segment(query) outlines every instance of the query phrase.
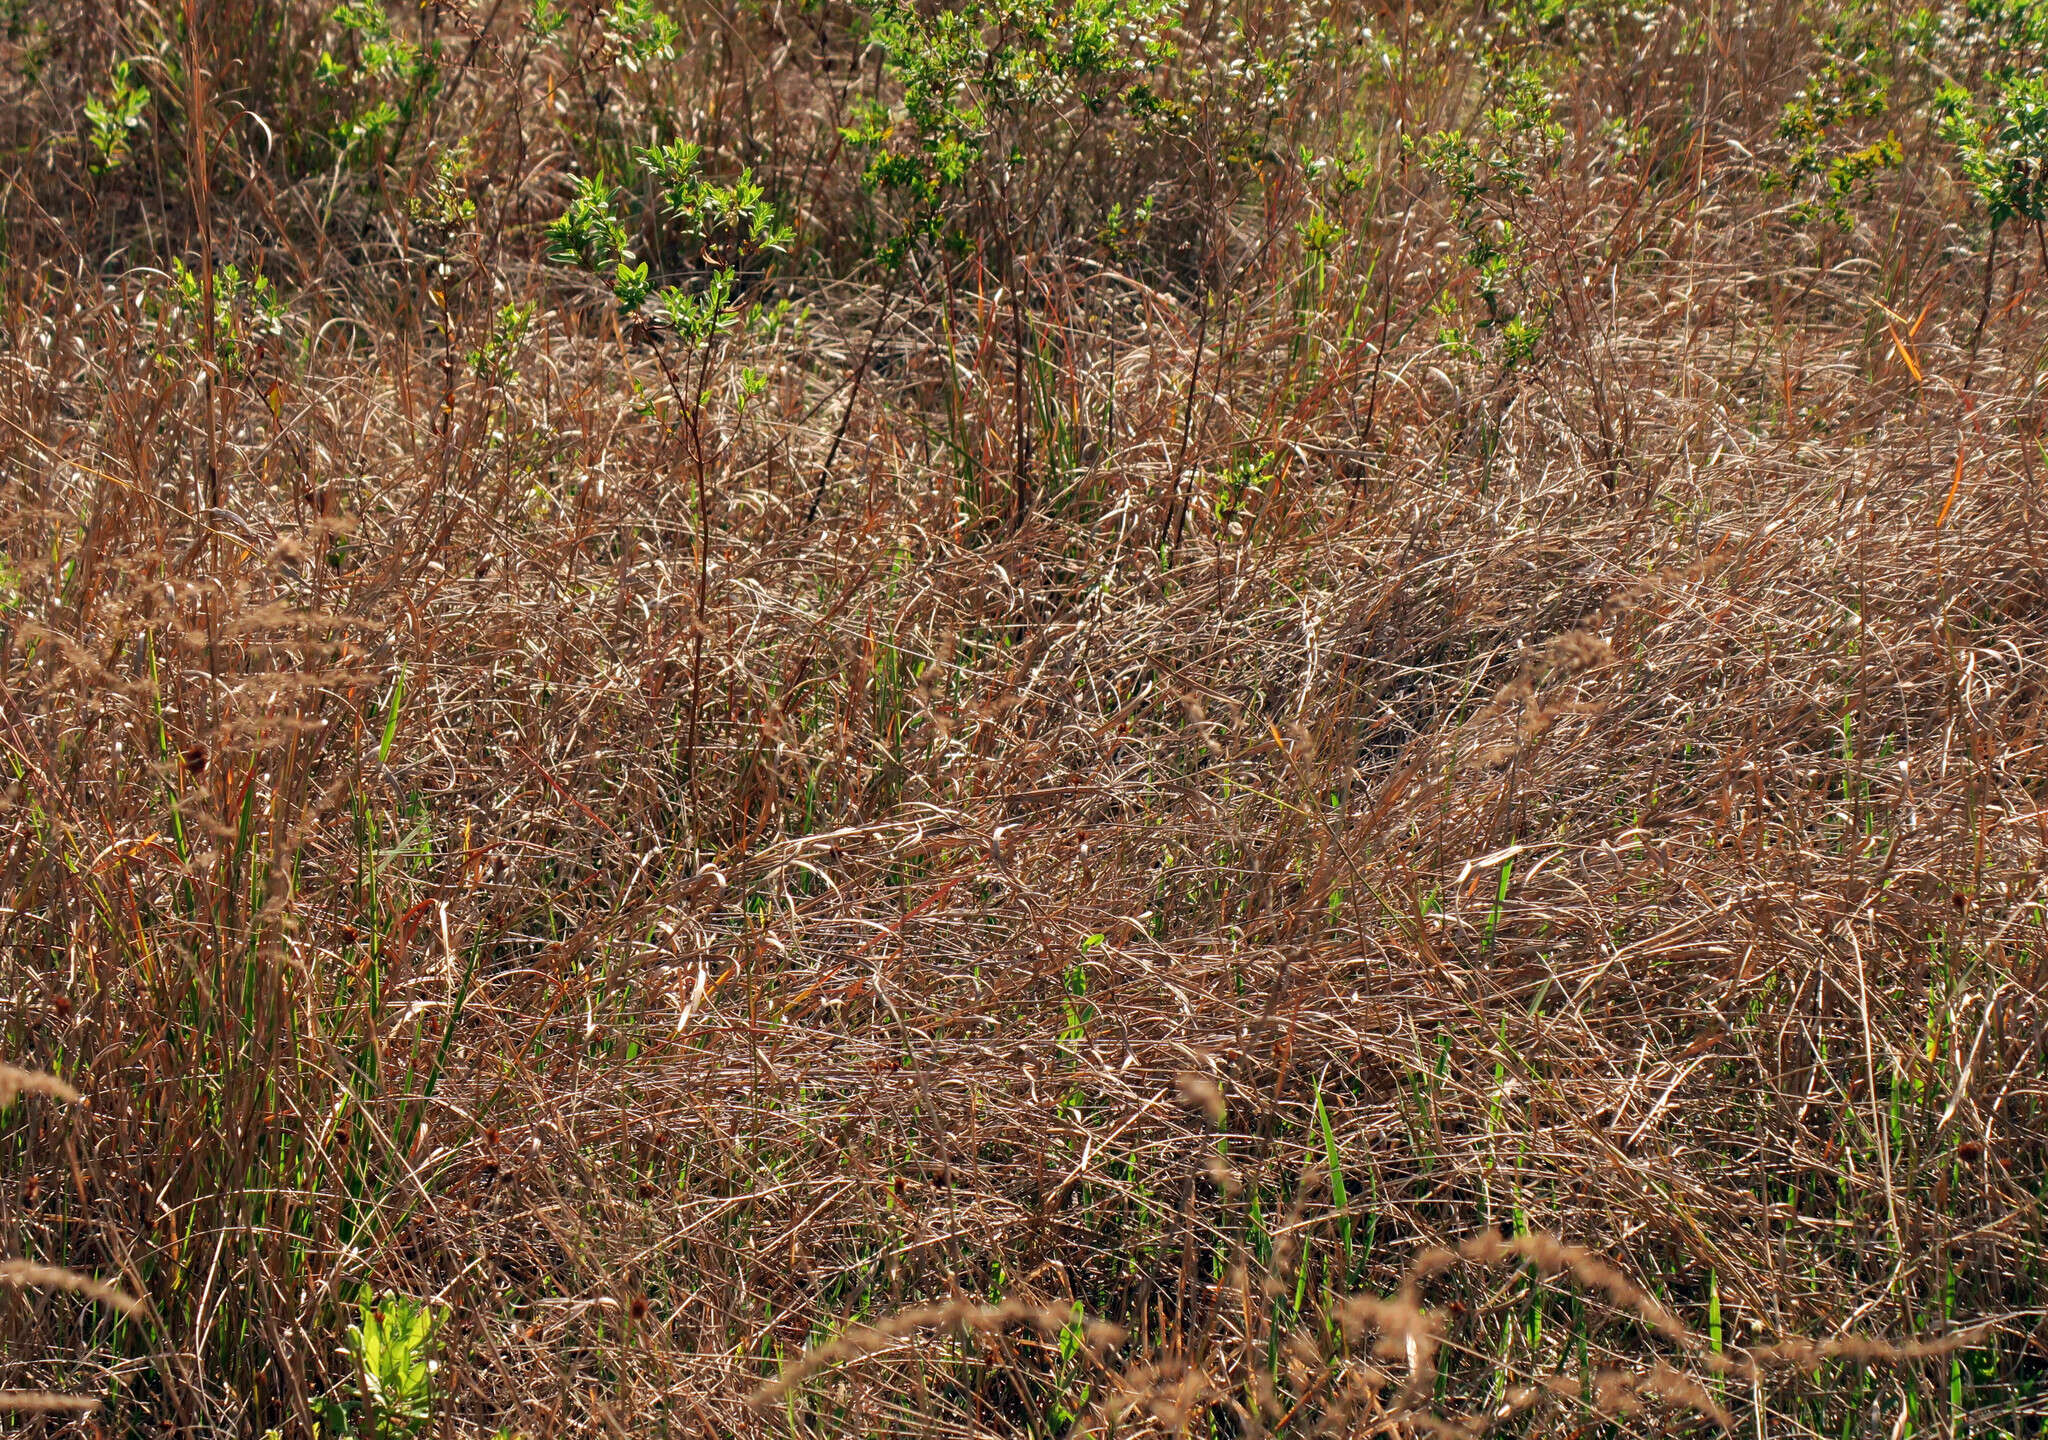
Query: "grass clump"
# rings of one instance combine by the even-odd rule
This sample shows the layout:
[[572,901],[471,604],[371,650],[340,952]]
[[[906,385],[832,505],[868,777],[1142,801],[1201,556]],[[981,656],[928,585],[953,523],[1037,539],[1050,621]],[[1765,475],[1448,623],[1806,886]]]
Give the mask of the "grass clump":
[[116,9],[4,4],[0,9],[0,1213],[0,1403],[28,1433],[682,1435],[2036,1435],[2043,1415],[2044,629],[2039,6],[1447,4],[1419,9],[1190,3],[392,4],[252,0]]

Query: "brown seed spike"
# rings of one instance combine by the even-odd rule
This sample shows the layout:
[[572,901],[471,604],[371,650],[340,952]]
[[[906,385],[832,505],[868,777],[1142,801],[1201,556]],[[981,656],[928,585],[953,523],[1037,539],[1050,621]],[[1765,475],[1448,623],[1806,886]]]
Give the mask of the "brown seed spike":
[[1226,1115],[1225,1103],[1220,1089],[1213,1080],[1194,1072],[1183,1072],[1177,1079],[1177,1088],[1183,1101],[1204,1113],[1212,1125],[1221,1125]]

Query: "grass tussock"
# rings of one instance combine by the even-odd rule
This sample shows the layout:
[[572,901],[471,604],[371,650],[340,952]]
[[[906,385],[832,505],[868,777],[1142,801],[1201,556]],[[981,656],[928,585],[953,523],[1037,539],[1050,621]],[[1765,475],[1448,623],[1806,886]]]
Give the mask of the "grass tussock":
[[26,1434],[935,1436],[2038,1435],[2048,1410],[2043,1238],[2048,632],[2041,436],[2048,11],[2032,0],[1915,10],[1849,0],[1758,7],[978,0],[44,3],[0,2],[0,893],[0,1402]]

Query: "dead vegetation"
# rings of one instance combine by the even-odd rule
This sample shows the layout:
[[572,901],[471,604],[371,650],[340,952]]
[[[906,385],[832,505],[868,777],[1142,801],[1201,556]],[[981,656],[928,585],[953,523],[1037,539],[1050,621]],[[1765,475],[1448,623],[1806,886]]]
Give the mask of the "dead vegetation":
[[[929,240],[863,178],[849,130],[903,94],[871,5],[392,5],[385,28],[298,0],[98,6],[0,5],[5,291],[0,320],[0,948],[4,1172],[0,1398],[30,1433],[374,1433],[343,1335],[365,1290],[442,1306],[434,1434],[925,1435],[2038,1434],[2043,1367],[2044,585],[2037,257],[2011,238],[1993,256],[1900,17],[1862,9],[1219,7],[1174,12],[1158,121],[1076,103],[1017,110],[993,164]],[[695,346],[550,257],[546,231],[586,175],[632,178],[631,148],[683,137],[726,184],[746,165],[795,238],[740,268],[739,321]],[[1902,154],[1819,216],[1781,117],[1840,76],[1845,33],[1891,88],[1823,128],[1830,156],[1894,133]],[[701,295],[701,263],[646,215],[633,242],[661,281]]]

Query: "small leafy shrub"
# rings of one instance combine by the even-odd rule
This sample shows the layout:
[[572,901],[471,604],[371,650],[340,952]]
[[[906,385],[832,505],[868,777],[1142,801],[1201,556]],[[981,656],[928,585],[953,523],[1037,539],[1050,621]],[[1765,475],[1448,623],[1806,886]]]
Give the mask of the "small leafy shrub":
[[328,17],[340,28],[354,56],[352,63],[324,50],[317,63],[316,74],[321,81],[347,90],[356,100],[333,140],[344,159],[367,152],[378,139],[389,136],[396,145],[439,95],[441,43],[437,37],[421,43],[399,35],[380,0],[345,0]]
[[[1527,255],[1523,234],[1515,221],[1520,203],[1534,193],[1536,174],[1555,159],[1566,137],[1540,73],[1520,68],[1490,77],[1489,100],[1474,131],[1452,129],[1403,140],[1420,165],[1449,191],[1452,222],[1464,242],[1463,259],[1485,312],[1477,327],[1495,337],[1503,373],[1534,358],[1550,303]],[[1441,336],[1454,353],[1478,354],[1478,348],[1450,323]],[[1449,322],[1456,311],[1446,303],[1440,311]]]
[[2048,4],[2041,0],[1969,0],[1962,5],[1920,8],[1896,24],[1888,44],[1901,62],[1926,79],[1921,97],[1938,136],[1952,148],[1960,179],[1973,199],[1984,206],[1993,236],[2009,222],[2040,220],[2042,168],[2048,160],[2048,125],[2042,114],[2048,86]]
[[[445,1319],[445,1310],[388,1292],[380,1301],[364,1300],[359,1307],[361,1319],[347,1330],[347,1349],[355,1364],[361,1396],[362,1434],[372,1440],[389,1440],[421,1434],[432,1421],[437,1398],[439,1363],[433,1356],[435,1338]],[[345,1415],[330,1415],[329,1428],[344,1434]]]
[[2009,74],[1985,102],[1975,102],[1961,85],[1951,82],[1935,98],[1935,113],[1942,137],[1955,147],[1960,170],[1975,198],[1984,206],[1994,236],[2001,226],[2016,221],[2038,225],[2048,216],[2048,73]]
[[[673,19],[655,8],[651,0],[615,0],[602,17],[605,36],[619,65],[630,72],[643,69],[655,62],[673,58],[681,29]],[[534,12],[535,33],[550,33],[549,23],[558,28],[561,22],[544,0],[538,0]]]
[[494,319],[490,336],[481,347],[471,351],[468,357],[472,369],[480,379],[499,384],[510,384],[518,379],[517,357],[529,331],[535,307],[531,302],[521,304],[508,302],[500,308]]
[[1979,314],[1971,342],[1972,354],[1989,316],[2003,231],[2015,223],[2033,228],[2044,255],[2048,255],[2048,59],[2048,4],[2040,0],[1972,0],[1959,11],[1919,11],[1900,28],[1905,48],[1940,82],[1929,105],[1934,131],[1952,149],[1957,175],[1967,195],[1984,210],[1987,231]]
[[1803,195],[1789,215],[1796,224],[1823,222],[1845,232],[1852,227],[1851,204],[1867,195],[1878,174],[1903,162],[1903,150],[1894,132],[1859,146],[1852,137],[1856,122],[1885,116],[1890,98],[1889,52],[1877,36],[1853,36],[1840,28],[1821,38],[1822,59],[1801,91],[1784,107],[1776,134],[1791,150],[1784,162],[1765,172],[1764,189]]
[[129,63],[125,60],[116,64],[111,72],[109,89],[105,96],[87,99],[83,108],[88,127],[86,135],[92,153],[88,160],[88,168],[94,175],[103,175],[120,167],[131,156],[131,136],[148,126],[144,115],[151,101],[151,91],[136,79]]
[[[215,358],[226,375],[244,374],[263,340],[281,336],[290,309],[269,278],[258,270],[245,276],[238,265],[226,262],[216,268],[213,278],[213,341]],[[154,350],[158,365],[175,370],[200,353],[205,298],[202,277],[179,259],[172,259],[169,285],[158,288],[144,300],[144,312],[156,323],[164,340]]]
[[[1112,152],[1173,126],[1184,114],[1163,89],[1162,75],[1178,52],[1168,33],[1179,16],[1171,0],[1086,0],[1060,7],[1043,0],[976,0],[927,8],[895,0],[860,0],[873,42],[882,46],[902,89],[897,105],[868,100],[842,134],[864,161],[863,181],[894,227],[883,247],[895,255],[920,238],[945,238],[958,249],[987,234],[1011,235],[1015,219],[1077,202],[1066,188],[1083,134]],[[1091,230],[1103,223],[1106,213],[1089,218]]]
[[453,233],[475,218],[477,206],[467,187],[475,162],[473,147],[465,136],[453,145],[441,147],[433,152],[431,167],[418,192],[406,198],[407,214],[415,224],[446,233]]
[[620,191],[601,175],[583,179],[568,209],[548,226],[549,255],[555,262],[591,271],[605,280],[623,312],[630,314],[656,299],[655,317],[685,339],[697,344],[738,320],[742,271],[789,247],[795,235],[746,169],[730,185],[711,181],[700,171],[700,147],[680,141],[641,149],[635,158],[642,171],[657,183],[665,217],[675,223],[678,241],[695,255],[704,278],[695,289],[669,283],[656,289],[646,261],[637,259],[626,223],[619,214]]

